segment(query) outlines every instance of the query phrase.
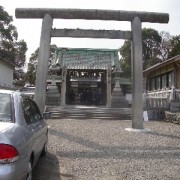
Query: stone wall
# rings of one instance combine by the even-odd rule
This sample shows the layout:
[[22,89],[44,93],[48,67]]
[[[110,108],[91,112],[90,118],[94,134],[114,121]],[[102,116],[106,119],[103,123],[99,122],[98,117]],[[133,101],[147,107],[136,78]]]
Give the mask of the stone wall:
[[[168,121],[178,121],[180,120],[176,120],[178,115],[178,119],[180,119],[180,102],[178,101],[171,101],[169,107],[170,108],[164,108],[156,107],[158,108],[148,107],[149,108],[145,107],[144,110],[145,111],[147,111],[148,120],[164,120],[166,119]],[[175,120],[174,118],[175,116]]]
[[170,111],[173,112],[180,112],[180,101],[171,101],[170,104]]
[[165,119],[167,122],[171,122],[176,124],[180,124],[180,112],[175,112],[165,111]]
[[148,121],[149,120],[164,120],[165,118],[165,110],[163,109],[152,109],[154,110],[150,109],[152,110],[146,110],[148,118],[147,116]]

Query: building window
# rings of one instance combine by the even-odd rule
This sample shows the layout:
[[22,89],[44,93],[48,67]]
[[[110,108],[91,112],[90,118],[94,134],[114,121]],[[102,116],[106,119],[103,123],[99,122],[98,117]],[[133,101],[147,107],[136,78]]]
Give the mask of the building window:
[[155,78],[151,78],[151,86],[150,90],[155,90]]
[[157,76],[156,79],[156,89],[161,89],[161,76]]
[[162,88],[166,88],[167,86],[167,75],[165,74],[163,75],[162,76]]
[[169,73],[168,74],[168,84],[167,82],[168,86],[169,88],[170,86],[170,88],[174,86],[174,71],[173,71]]
[[171,71],[171,72],[158,76],[151,78],[150,83],[150,90],[156,90],[164,88],[170,88],[174,86],[174,71]]

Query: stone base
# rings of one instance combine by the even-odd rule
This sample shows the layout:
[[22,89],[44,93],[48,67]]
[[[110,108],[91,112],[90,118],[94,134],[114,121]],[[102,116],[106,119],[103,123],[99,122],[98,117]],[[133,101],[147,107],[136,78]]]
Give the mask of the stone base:
[[133,132],[146,133],[150,132],[152,130],[148,129],[139,129],[129,128],[125,128],[126,131]]
[[178,112],[165,111],[165,121],[175,123],[176,124],[180,124],[180,113]]
[[165,109],[160,109],[156,108],[156,109],[149,110],[145,110],[143,114],[145,115],[147,112],[147,116],[148,120],[164,120],[165,116]]
[[180,102],[178,101],[171,101],[170,104],[170,111],[173,112],[180,112]]

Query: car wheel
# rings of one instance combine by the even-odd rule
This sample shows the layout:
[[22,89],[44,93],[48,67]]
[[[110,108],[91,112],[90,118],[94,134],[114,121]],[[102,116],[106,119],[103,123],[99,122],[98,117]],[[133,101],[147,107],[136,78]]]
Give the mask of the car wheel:
[[28,170],[26,180],[32,180],[32,165],[31,161],[29,161],[28,168]]
[[41,157],[42,157],[46,156],[47,150],[47,144],[45,144],[43,148],[41,153]]

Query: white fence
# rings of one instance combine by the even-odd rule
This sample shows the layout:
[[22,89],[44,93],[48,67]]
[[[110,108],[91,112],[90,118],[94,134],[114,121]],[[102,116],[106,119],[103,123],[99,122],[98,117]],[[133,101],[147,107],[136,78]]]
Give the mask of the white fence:
[[176,100],[180,100],[180,90],[178,89],[173,88],[171,89],[157,91],[149,92],[146,94],[144,94],[144,104],[145,108],[165,108],[169,109],[170,103],[171,101]]
[[164,97],[146,97],[145,103],[145,107],[148,108],[162,108],[169,109],[169,105],[170,103],[168,98]]

